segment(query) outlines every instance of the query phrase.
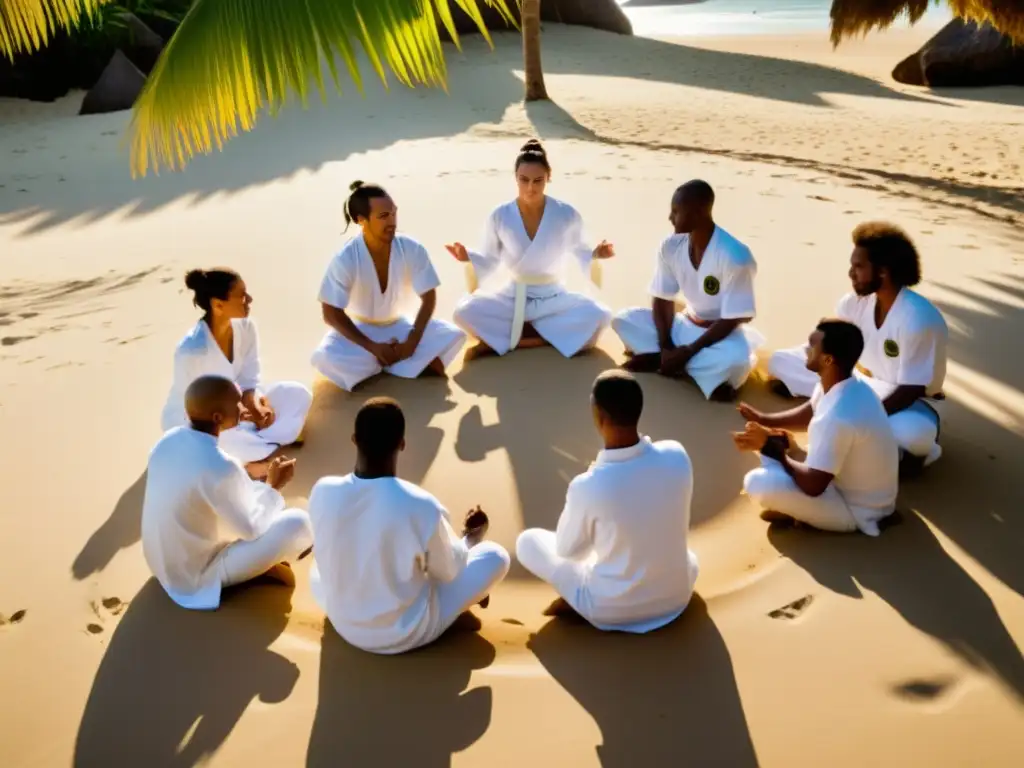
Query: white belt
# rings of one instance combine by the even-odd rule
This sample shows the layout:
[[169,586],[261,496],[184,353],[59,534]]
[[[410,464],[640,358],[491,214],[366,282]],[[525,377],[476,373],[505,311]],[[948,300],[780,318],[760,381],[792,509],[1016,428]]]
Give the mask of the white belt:
[[[510,350],[515,349],[520,340],[525,319],[526,287],[532,285],[547,285],[559,283],[558,277],[535,275],[523,275],[515,278],[515,289],[514,308],[510,340]],[[467,288],[469,293],[475,292],[478,286],[476,272],[472,262],[466,262],[465,268]],[[601,288],[602,280],[602,264],[595,258],[591,263],[590,270],[590,279],[594,285]]]
[[401,317],[395,317],[387,319],[375,319],[351,313],[347,313],[352,321],[374,326],[388,326],[398,321]]

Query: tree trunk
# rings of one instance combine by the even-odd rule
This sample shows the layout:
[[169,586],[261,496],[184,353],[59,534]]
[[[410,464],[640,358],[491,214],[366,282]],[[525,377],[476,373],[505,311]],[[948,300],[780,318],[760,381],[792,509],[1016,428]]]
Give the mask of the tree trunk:
[[525,78],[525,101],[547,100],[548,96],[543,75],[540,46],[540,6],[541,0],[522,0],[521,15],[524,60]]

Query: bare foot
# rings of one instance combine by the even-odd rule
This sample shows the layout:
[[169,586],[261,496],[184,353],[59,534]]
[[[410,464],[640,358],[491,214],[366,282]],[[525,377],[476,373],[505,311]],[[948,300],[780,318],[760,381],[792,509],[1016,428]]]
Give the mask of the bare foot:
[[516,349],[526,349],[539,348],[549,346],[549,343],[544,339],[538,336],[534,336],[536,337],[522,338],[517,345]]
[[424,371],[424,373],[442,378],[447,378],[447,375],[444,364],[440,358],[435,358],[427,367]]
[[774,510],[763,510],[760,515],[761,519],[779,527],[795,527],[797,522],[793,517]]
[[718,387],[711,393],[710,400],[716,402],[733,402],[735,399],[737,394],[735,389],[728,383],[724,383]]
[[282,562],[273,566],[260,576],[288,587],[293,587],[297,584],[294,573],[288,564]]
[[267,478],[270,463],[269,459],[264,461],[252,462],[246,465],[247,474],[254,480],[261,481]]
[[661,353],[646,353],[644,354],[635,354],[620,366],[625,370],[635,373],[652,373],[658,371],[661,365]]
[[465,351],[464,361],[470,361],[480,357],[490,356],[495,354],[494,350],[482,341]]
[[560,616],[574,616],[578,615],[576,612],[562,597],[558,597],[546,608],[542,611],[542,615],[555,617]]

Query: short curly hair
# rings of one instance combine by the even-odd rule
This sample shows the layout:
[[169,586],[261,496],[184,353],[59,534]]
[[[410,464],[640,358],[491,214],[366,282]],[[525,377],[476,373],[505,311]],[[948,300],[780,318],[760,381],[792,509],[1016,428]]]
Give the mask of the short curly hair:
[[919,254],[913,242],[907,233],[897,225],[883,221],[871,221],[860,224],[853,230],[852,239],[855,245],[865,250],[874,269],[884,268],[888,271],[891,281],[899,287],[909,287],[917,285],[922,278]]

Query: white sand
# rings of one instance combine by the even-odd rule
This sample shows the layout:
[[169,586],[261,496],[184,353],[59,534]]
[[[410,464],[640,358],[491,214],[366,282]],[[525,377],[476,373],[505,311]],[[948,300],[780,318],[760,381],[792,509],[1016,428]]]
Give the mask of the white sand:
[[[821,38],[746,38],[679,45],[548,26],[543,58],[554,104],[522,106],[518,38],[502,34],[493,53],[478,38],[450,56],[450,93],[380,89],[285,113],[179,173],[131,182],[122,141],[127,114],[74,118],[74,96],[57,105],[0,104],[0,432],[7,440],[2,466],[0,616],[26,609],[24,620],[0,627],[0,766],[194,765],[206,754],[217,765],[521,765],[1012,766],[1024,761],[1024,663],[1018,646],[1024,637],[1024,498],[1018,478],[1024,422],[1024,369],[1016,352],[1024,326],[1023,113],[1020,88],[934,94],[892,84],[886,72],[929,33],[891,33],[833,52]],[[580,208],[594,236],[615,242],[619,256],[607,267],[604,300],[616,308],[642,301],[674,186],[697,175],[715,185],[718,221],[750,244],[760,263],[757,325],[776,347],[797,343],[845,289],[850,229],[863,218],[892,217],[915,235],[925,259],[925,292],[945,311],[952,333],[943,461],[901,492],[905,523],[876,539],[769,532],[738,491],[753,458],[735,453],[727,433],[741,422],[730,406],[705,403],[686,386],[645,378],[649,432],[684,441],[698,470],[693,543],[703,563],[698,600],[676,626],[645,638],[609,636],[544,620],[539,611],[554,596],[517,567],[493,598],[480,635],[461,634],[405,659],[373,659],[322,633],[302,562],[295,593],[267,586],[241,591],[216,614],[185,615],[153,588],[138,543],[142,478],[169,381],[173,346],[196,316],[180,281],[187,267],[228,264],[242,271],[254,297],[267,378],[313,379],[308,359],[322,332],[314,291],[339,238],[343,194],[352,178],[383,181],[401,205],[401,227],[429,245],[442,276],[439,312],[447,316],[464,286],[442,244],[455,238],[474,243],[487,210],[512,194],[511,164],[519,144],[534,133],[544,139],[556,168],[552,192]],[[451,383],[378,381],[355,397],[320,386],[292,495],[303,497],[320,474],[349,470],[351,415],[366,396],[387,392],[403,400],[411,424],[402,474],[436,492],[455,514],[480,502],[492,516],[492,534],[509,548],[524,525],[554,525],[569,478],[586,467],[598,448],[585,397],[594,374],[621,361],[621,346],[610,332],[595,354],[566,362],[548,349],[455,367]],[[808,594],[813,598],[797,619],[771,619],[767,614]],[[774,398],[752,384],[743,396],[764,405]],[[100,602],[114,596],[131,604],[122,612]]]

